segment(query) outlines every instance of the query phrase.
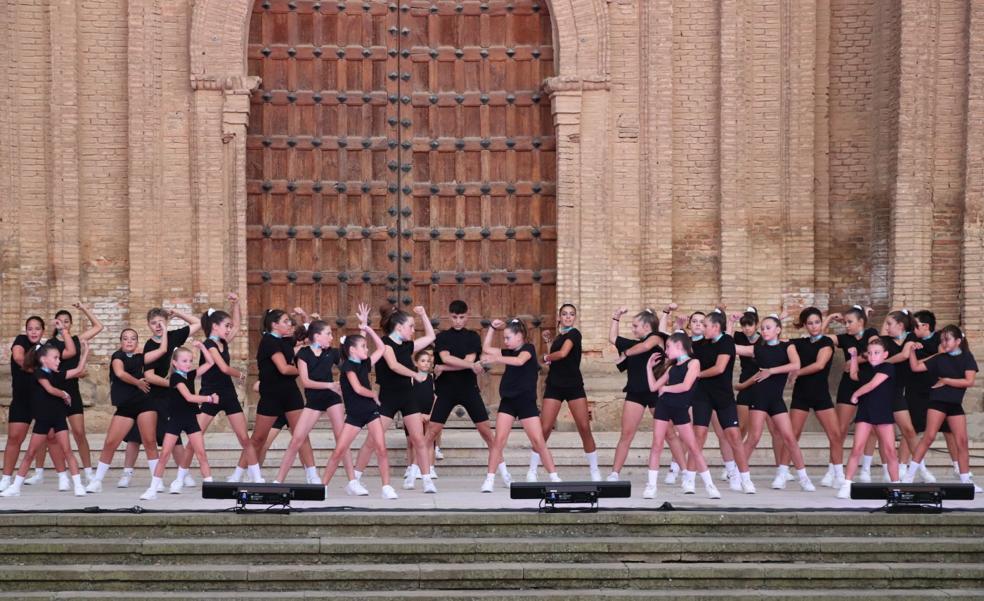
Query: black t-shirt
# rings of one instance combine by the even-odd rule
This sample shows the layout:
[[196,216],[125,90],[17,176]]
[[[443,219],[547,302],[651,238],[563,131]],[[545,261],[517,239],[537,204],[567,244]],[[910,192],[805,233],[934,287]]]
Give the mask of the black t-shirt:
[[435,379],[430,373],[424,382],[414,381],[412,390],[411,397],[415,405],[422,409],[432,407],[434,401]]
[[[381,391],[392,392],[409,392],[412,387],[412,379],[398,374],[391,370],[385,359],[381,359],[377,365],[377,375],[376,379]],[[413,360],[414,341],[410,340],[405,340],[400,343],[395,342],[389,335],[382,339],[385,346],[392,348],[397,362],[412,372],[417,372]]]
[[[163,356],[153,363],[145,366],[145,371],[152,371],[161,378],[167,379],[170,366],[171,357],[175,348],[184,345],[190,334],[190,326],[185,326],[167,332],[167,351]],[[168,389],[151,385],[150,396],[153,399],[162,399],[168,397]],[[143,351],[145,355],[160,348],[160,343],[152,338],[150,338],[145,343]]]
[[[296,359],[298,363],[303,361],[307,368],[308,378],[313,381],[329,383],[334,381],[332,368],[340,362],[340,354],[338,350],[333,348],[323,348],[320,355],[316,355],[313,349],[308,345],[298,351]],[[308,400],[331,400],[338,396],[330,390],[304,388],[305,394]]]
[[878,332],[872,328],[864,330],[860,339],[847,333],[838,334],[836,337],[838,346],[841,348],[845,361],[850,361],[849,348],[857,348],[857,354],[860,360],[863,356],[867,349],[868,341],[873,337],[878,336]]
[[[33,395],[33,388],[36,384],[36,381],[32,374],[24,371],[11,356],[10,366],[11,370],[12,392],[12,398],[17,399],[23,399],[29,402]],[[16,337],[11,347],[11,351],[18,346],[24,349],[25,357],[27,352],[36,345],[33,345],[25,334],[21,334]]]
[[[650,392],[646,367],[651,355],[655,354],[659,355],[658,365],[662,362],[664,354],[663,348],[655,345],[650,351],[626,357],[618,366],[620,371],[627,371],[627,383],[623,391],[629,393],[649,394]],[[644,342],[657,334],[651,333],[641,339],[630,339],[619,336],[616,340],[615,346],[619,353],[623,354],[629,349],[636,345]]]
[[58,414],[65,411],[67,407],[63,398],[51,394],[40,385],[41,380],[46,380],[56,389],[61,390],[65,390],[66,376],[66,372],[62,371],[56,371],[49,372],[39,366],[34,373],[34,377],[39,383],[35,388],[32,403],[33,410],[39,415],[47,415]]
[[[743,382],[747,380],[758,372],[759,368],[754,358],[750,357],[740,356],[739,361],[740,366],[739,381]],[[762,335],[756,335],[755,341],[750,340],[742,330],[734,334],[733,338],[736,346],[750,346],[759,345],[763,343]]]
[[[911,380],[911,370],[907,360],[893,364],[895,371],[895,386],[898,393],[901,396]],[[906,338],[902,341],[890,336],[880,336],[890,357],[894,356],[902,352],[905,344],[909,342],[915,342],[919,339],[909,332]]]
[[[756,345],[754,349],[756,362],[761,369],[780,367],[789,364],[788,348],[789,342],[780,341],[771,345],[767,343]],[[767,400],[781,399],[788,376],[788,372],[780,374],[771,374],[765,379],[755,384],[755,392],[756,398]]]
[[109,372],[111,402],[112,406],[123,406],[138,402],[146,396],[140,389],[119,379],[112,368],[112,362],[116,360],[122,361],[125,372],[136,379],[143,379],[145,372],[144,357],[143,353],[134,353],[129,356],[121,350],[117,350],[111,357],[110,374]]
[[[482,350],[482,343],[480,335],[476,332],[464,329],[450,329],[439,333],[436,338],[435,345],[435,360],[438,365],[443,364],[441,357],[441,351],[448,351],[451,356],[462,359],[471,354],[475,354],[475,361],[479,360]],[[436,380],[435,384],[439,395],[454,395],[477,387],[477,378],[474,371],[469,369],[444,372]]]
[[195,393],[195,383],[196,371],[190,371],[185,376],[175,371],[171,373],[169,380],[170,384],[168,408],[172,417],[179,415],[193,415],[199,413],[199,405],[188,402],[177,388],[178,384],[184,384],[193,396]]
[[530,358],[521,366],[506,365],[500,384],[499,390],[501,398],[521,398],[536,397],[537,380],[539,369],[535,348],[531,343],[527,343],[517,350],[503,348],[501,352],[503,357],[516,357],[523,352],[530,353]]
[[859,398],[859,405],[863,404],[875,407],[890,407],[894,398],[896,388],[895,373],[895,366],[886,362],[884,362],[874,367],[870,367],[868,376],[862,380],[861,384],[866,384],[872,380],[876,374],[883,374],[887,376],[887,380],[883,382],[873,390]]
[[[798,377],[794,385],[793,396],[797,398],[810,399],[816,398],[825,399],[830,399],[829,386],[829,376],[832,364],[832,357],[820,372]],[[800,359],[801,369],[815,363],[821,350],[825,348],[833,349],[834,343],[827,335],[822,335],[814,342],[809,336],[792,341]]]
[[[970,351],[964,351],[958,355],[954,356],[947,353],[936,355],[925,362],[928,372],[932,375],[934,384],[936,380],[941,378],[964,379],[966,371],[979,371],[975,358]],[[961,404],[967,389],[948,386],[930,389],[930,400],[934,401],[957,404]]]
[[360,384],[367,389],[371,389],[369,380],[369,376],[371,369],[371,362],[368,358],[359,363],[354,362],[350,359],[346,359],[340,366],[340,378],[343,401],[347,412],[357,411],[376,406],[375,400],[371,397],[363,396],[356,393],[350,382],[347,374],[351,372],[356,374]]
[[565,341],[570,340],[573,346],[571,350],[565,358],[555,361],[550,364],[546,381],[548,385],[559,387],[583,386],[583,380],[580,368],[582,349],[582,335],[575,327],[568,331],[559,335],[551,344],[550,353],[558,352],[562,347]]
[[265,333],[262,337],[257,352],[258,373],[260,381],[260,395],[276,397],[289,395],[289,387],[296,386],[295,376],[282,374],[277,368],[272,359],[277,353],[281,353],[288,365],[292,365],[294,361],[294,347],[295,339],[291,337],[278,338],[269,333]]
[[708,378],[703,378],[698,381],[701,391],[713,400],[722,400],[733,399],[733,371],[736,353],[734,339],[726,333],[722,333],[717,341],[706,339],[693,347],[695,356],[700,362],[702,371],[715,366],[719,355],[726,355],[730,358],[722,374]]
[[[81,348],[81,343],[78,336],[73,335],[72,339],[75,345],[76,351],[75,355],[68,359],[62,359],[59,368],[62,372],[67,372],[78,367],[80,362]],[[80,398],[79,382],[77,378],[73,378],[65,381],[65,390],[71,394],[73,398]],[[63,354],[65,349],[65,342],[55,337],[51,337],[46,343],[53,346],[58,350],[60,354]]]
[[[696,380],[693,385],[688,391],[677,393],[664,393],[660,396],[660,400],[668,403],[674,406],[688,405],[692,403],[694,391],[696,387]],[[680,364],[675,361],[668,371],[669,375],[667,380],[666,385],[675,385],[683,382],[689,369],[690,362],[697,360],[692,358]]]
[[[935,383],[937,378],[932,375],[929,371],[923,372],[910,372],[909,381],[905,391],[908,398],[921,398],[925,399],[929,397],[930,389]],[[926,339],[920,339],[916,341],[922,344],[922,349],[914,349],[916,358],[921,361],[936,354],[939,350],[939,332],[934,332],[931,336]]]
[[[235,386],[232,379],[229,375],[222,372],[217,365],[212,367],[203,374],[201,380],[201,390],[203,394],[210,394],[213,392],[226,392],[234,390]],[[210,353],[212,348],[218,349],[220,356],[227,365],[229,365],[230,359],[230,355],[227,342],[220,338],[216,340],[210,337],[204,342],[205,352]],[[203,352],[199,361],[199,366],[206,364]]]

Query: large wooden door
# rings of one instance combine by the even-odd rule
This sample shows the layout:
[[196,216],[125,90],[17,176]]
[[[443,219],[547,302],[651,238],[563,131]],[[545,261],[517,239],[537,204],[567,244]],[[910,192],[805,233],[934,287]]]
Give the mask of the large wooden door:
[[248,297],[251,349],[256,347],[265,308],[302,306],[344,329],[354,325],[354,310],[359,301],[405,307],[423,304],[435,318],[446,316],[449,301],[461,297],[471,305],[475,328],[492,317],[520,316],[533,326],[532,336],[539,342],[539,325],[554,323],[556,270],[555,142],[549,106],[541,82],[553,72],[550,16],[543,0],[358,1],[257,0],[251,22],[248,52],[249,73],[263,78],[252,98],[247,151]]

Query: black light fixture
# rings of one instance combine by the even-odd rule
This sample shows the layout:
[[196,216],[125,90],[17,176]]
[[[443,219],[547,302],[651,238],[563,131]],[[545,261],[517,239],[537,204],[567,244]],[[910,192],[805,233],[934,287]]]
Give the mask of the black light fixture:
[[235,511],[240,514],[248,511],[246,506],[250,504],[267,505],[266,511],[271,511],[285,514],[290,512],[290,504],[292,500],[315,501],[323,501],[325,497],[325,486],[317,484],[272,484],[204,482],[202,488],[202,498],[209,499],[230,499],[236,501]]
[[885,506],[879,509],[888,513],[941,513],[943,509],[943,500],[974,500],[975,493],[973,484],[955,483],[950,484],[942,483],[913,483],[909,484],[897,483],[862,484],[856,483],[851,485],[851,499],[866,500],[885,500]]
[[[510,499],[538,499],[540,503],[539,508],[541,512],[556,512],[560,511],[579,512],[597,512],[599,508],[598,499],[603,498],[629,498],[631,494],[631,483],[627,481],[605,482],[583,481],[573,481],[569,482],[519,483],[513,482],[510,487]],[[558,508],[557,504],[573,504],[588,505],[588,507],[572,508]]]

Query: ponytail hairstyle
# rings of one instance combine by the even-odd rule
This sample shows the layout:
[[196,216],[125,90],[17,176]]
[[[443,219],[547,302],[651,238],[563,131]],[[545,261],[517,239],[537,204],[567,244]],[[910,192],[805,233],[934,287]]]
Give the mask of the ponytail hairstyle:
[[965,352],[969,351],[969,344],[961,329],[956,324],[948,324],[940,331],[940,337],[946,336],[955,340],[960,339],[960,347],[961,351]]
[[926,310],[920,310],[913,314],[914,319],[915,319],[929,327],[931,331],[935,331],[936,327],[936,316],[932,311]]
[[868,318],[863,306],[861,305],[854,305],[843,314],[848,315],[853,315],[865,326],[867,326]]
[[360,341],[365,340],[365,336],[358,334],[352,334],[354,335],[343,336],[341,340],[343,354],[347,360],[349,357],[351,348]]
[[231,319],[231,317],[226,311],[210,308],[201,315],[201,325],[203,332],[206,337],[210,337],[211,333],[212,327],[221,323],[226,319]]
[[329,327],[328,323],[323,320],[315,320],[310,323],[307,328],[306,336],[309,342],[313,342],[316,335],[319,334]]
[[50,343],[32,345],[25,355],[23,369],[26,372],[35,372],[40,366],[40,359],[53,352],[59,352],[57,348]]
[[43,318],[36,315],[32,315],[25,320],[25,330],[29,326],[32,321],[37,321],[40,325],[43,335],[45,328],[45,322]]
[[902,324],[905,332],[911,332],[914,326],[912,317],[909,310],[905,309],[893,311],[887,315],[895,321]]
[[384,306],[380,307],[380,327],[387,336],[395,330],[396,326],[401,325],[412,318],[409,314],[393,306]]
[[69,322],[74,324],[74,319],[72,313],[65,309],[61,309],[56,312],[54,316],[55,320],[57,320],[63,316],[67,316]]
[[705,323],[710,322],[716,324],[720,327],[720,332],[725,334],[726,328],[726,319],[724,314],[720,310],[716,309],[705,316]]
[[803,309],[800,313],[797,322],[793,324],[796,328],[801,329],[805,327],[807,321],[811,316],[815,315],[823,321],[823,316],[821,310],[815,306],[811,306]]
[[125,333],[129,332],[133,332],[135,336],[139,336],[135,329],[131,328],[125,328],[120,332],[119,339],[121,342]]
[[770,314],[762,319],[762,322],[767,321],[765,320],[773,321],[781,332],[782,328],[782,324],[780,319],[777,314]]
[[262,323],[263,333],[271,333],[273,324],[279,321],[286,312],[279,309],[267,309],[264,315]]
[[[691,356],[693,352],[693,347],[691,339],[684,331],[678,331],[669,336],[666,342],[667,345],[672,342],[679,343],[687,355]],[[654,374],[658,380],[661,376],[672,367],[673,363],[666,359],[664,354],[664,357],[654,369]]]
[[528,340],[527,328],[524,322],[518,318],[513,318],[507,322],[505,329],[514,334],[518,334],[522,335],[524,343]]
[[757,310],[754,306],[748,306],[739,319],[739,325],[743,327],[757,326],[759,322],[759,318]]
[[179,355],[187,354],[193,356],[192,351],[186,347],[182,346],[178,346],[172,351],[171,356],[169,363],[169,367],[167,377],[169,380],[174,372],[173,362],[177,359]]
[[655,333],[658,329],[658,325],[659,321],[654,312],[651,308],[646,308],[635,315],[635,319],[639,319],[641,323],[650,325],[651,332]]

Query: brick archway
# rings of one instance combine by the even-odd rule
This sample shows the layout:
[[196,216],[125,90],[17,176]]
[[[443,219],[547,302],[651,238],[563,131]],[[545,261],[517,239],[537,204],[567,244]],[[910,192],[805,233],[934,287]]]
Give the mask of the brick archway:
[[[211,273],[223,273],[223,277],[210,279],[202,296],[219,299],[225,290],[236,290],[245,298],[246,289],[246,191],[245,184],[246,130],[249,114],[249,96],[260,80],[247,75],[246,52],[253,0],[199,0],[194,5],[189,45],[190,83],[194,93],[192,130],[192,185],[200,200],[200,212],[221,216],[226,222],[227,239],[200,241],[199,262],[202,268],[217,263]],[[578,269],[581,207],[601,197],[602,183],[582,176],[581,140],[602,140],[607,126],[608,72],[606,1],[602,0],[547,0],[553,20],[557,75],[546,81],[557,138],[557,242],[558,297],[578,303],[581,284]],[[582,122],[582,106],[591,105],[593,118]],[[239,356],[247,355],[245,337],[238,338]],[[605,159],[595,150],[591,158],[594,165]]]

